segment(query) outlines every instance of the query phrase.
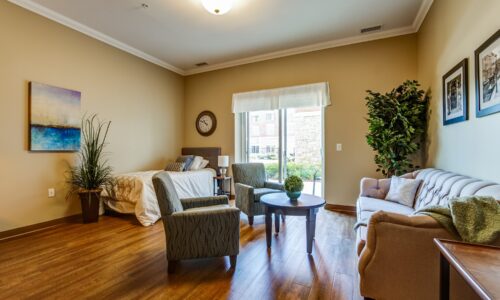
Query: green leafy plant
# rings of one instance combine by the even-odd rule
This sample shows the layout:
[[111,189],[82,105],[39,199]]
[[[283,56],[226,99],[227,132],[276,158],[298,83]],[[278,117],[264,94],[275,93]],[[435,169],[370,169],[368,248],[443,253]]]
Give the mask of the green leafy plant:
[[293,175],[291,176],[290,176],[285,179],[284,186],[285,190],[289,192],[300,192],[303,190],[304,186],[302,179],[300,177]]
[[419,82],[408,80],[398,87],[387,93],[383,94],[369,90],[366,92],[369,94],[366,98],[368,111],[369,132],[366,137],[368,144],[376,151],[375,162],[378,167],[377,172],[380,172],[387,177],[394,175],[399,175],[417,168],[412,161],[412,155],[418,151],[425,140],[428,116],[429,95],[419,88]]
[[79,163],[75,166],[70,168],[68,182],[71,186],[70,194],[77,192],[93,191],[108,187],[113,184],[112,169],[104,158],[104,149],[111,121],[105,122],[99,120],[95,114],[89,117],[83,117],[81,129],[83,139],[79,155]]

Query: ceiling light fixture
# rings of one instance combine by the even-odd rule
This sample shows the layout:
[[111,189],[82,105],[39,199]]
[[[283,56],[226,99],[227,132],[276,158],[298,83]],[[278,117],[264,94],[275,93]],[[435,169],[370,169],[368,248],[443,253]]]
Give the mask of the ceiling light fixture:
[[205,9],[209,12],[215,15],[222,15],[226,13],[232,8],[233,0],[202,0],[202,3]]

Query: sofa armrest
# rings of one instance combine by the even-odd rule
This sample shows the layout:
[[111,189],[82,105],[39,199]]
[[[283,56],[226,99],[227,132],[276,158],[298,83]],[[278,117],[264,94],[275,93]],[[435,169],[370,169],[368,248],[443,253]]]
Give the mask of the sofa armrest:
[[266,181],[264,185],[265,188],[273,189],[278,190],[284,191],[284,185],[282,183]]
[[[432,218],[427,216],[408,216],[380,211],[372,215],[369,222],[366,243],[359,257],[358,269],[360,277],[360,288],[362,296],[378,299],[388,298],[395,299],[404,299],[411,295],[416,299],[429,299],[438,295],[439,271],[439,253],[433,242],[434,238],[456,239],[441,226],[441,225]],[[423,285],[427,289],[422,289]]]
[[361,179],[360,186],[360,196],[364,197],[368,197],[380,199],[384,199],[388,192],[390,187],[390,182],[391,180],[387,178],[382,179],[366,178],[366,177]]
[[198,197],[199,198],[188,198],[182,199],[180,200],[184,209],[187,209],[200,207],[218,205],[229,204],[228,197],[224,195],[222,196]]

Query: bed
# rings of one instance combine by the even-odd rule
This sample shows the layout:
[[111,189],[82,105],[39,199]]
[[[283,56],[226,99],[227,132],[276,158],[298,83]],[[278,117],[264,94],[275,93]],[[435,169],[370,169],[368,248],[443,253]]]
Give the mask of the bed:
[[[144,226],[152,226],[161,216],[152,181],[153,176],[159,172],[163,172],[163,170],[152,170],[146,171],[121,174],[115,175],[116,183],[114,189],[103,193],[103,201],[107,208],[119,213],[130,214],[135,214],[139,222]],[[182,155],[190,155],[201,156],[208,160],[209,162],[206,168],[198,170],[181,172],[168,172],[172,179],[177,192],[180,198],[186,198],[212,196],[214,193],[213,177],[217,174],[217,158],[221,153],[221,149],[217,147],[201,147],[199,148],[182,148]]]

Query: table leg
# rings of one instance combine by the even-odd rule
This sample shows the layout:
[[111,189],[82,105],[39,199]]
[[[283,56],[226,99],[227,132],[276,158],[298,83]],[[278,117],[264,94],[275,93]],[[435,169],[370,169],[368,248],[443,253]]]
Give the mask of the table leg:
[[316,217],[317,211],[316,209],[313,211],[314,219],[312,223],[312,238],[315,239],[315,235],[316,221]]
[[312,248],[314,233],[314,229],[316,216],[313,209],[309,209],[306,216],[306,229],[307,249],[307,253],[310,254],[312,253]]
[[440,300],[449,300],[450,275],[450,267],[449,263],[445,257],[441,254],[440,255]]
[[266,229],[266,237],[267,247],[270,248],[271,246],[272,225],[272,212],[266,207],[265,217]]
[[275,211],[274,217],[275,215],[275,233],[278,234],[280,229],[280,222],[279,218],[280,214],[276,212]]

